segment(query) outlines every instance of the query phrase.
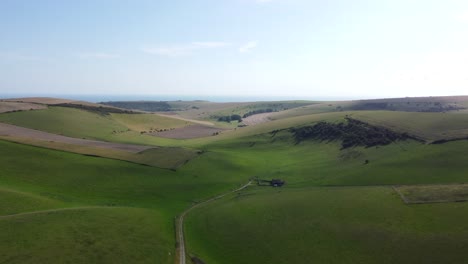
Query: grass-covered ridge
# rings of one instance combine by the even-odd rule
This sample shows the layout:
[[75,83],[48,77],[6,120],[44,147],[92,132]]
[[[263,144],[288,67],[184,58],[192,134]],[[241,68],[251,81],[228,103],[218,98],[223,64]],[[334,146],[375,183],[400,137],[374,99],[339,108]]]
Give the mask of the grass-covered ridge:
[[0,122],[3,122],[48,132],[58,134],[79,138],[98,139],[104,140],[110,136],[111,136],[114,131],[123,132],[127,131],[129,129],[121,124],[112,120],[110,116],[106,115],[102,115],[87,111],[73,108],[63,107],[49,107],[48,109],[32,111],[12,113],[2,114],[0,116]]
[[307,188],[276,190],[254,188],[232,196],[228,199],[211,204],[193,212],[187,220],[187,237],[193,253],[208,263],[302,263],[306,262],[319,263],[463,263],[465,258],[465,249],[468,245],[466,239],[468,227],[466,220],[468,203],[459,203],[413,206],[406,206],[390,187],[341,187],[339,188]]
[[166,231],[168,227],[161,216],[157,212],[150,210],[127,208],[80,208],[75,210],[61,210],[21,215],[5,218],[0,217],[0,242],[2,249],[0,259],[6,263],[126,263],[152,263],[155,259],[159,263],[173,263],[173,237]]
[[[280,189],[252,186],[238,194],[231,195],[194,209],[187,217],[186,233],[188,254],[197,256],[207,263],[306,263],[310,260],[319,263],[463,263],[467,232],[465,203],[406,205],[392,187],[406,188],[417,198],[449,197],[448,202],[464,197],[466,188],[453,188],[455,183],[468,183],[468,141],[450,141],[443,144],[424,144],[415,140],[402,140],[404,133],[421,137],[429,143],[439,139],[468,136],[468,115],[462,111],[439,113],[388,111],[346,111],[354,102],[297,102],[298,107],[270,113],[271,121],[236,129],[226,124],[218,135],[187,139],[169,139],[158,137],[157,130],[193,128],[194,124],[210,126],[210,116],[217,114],[229,115],[253,112],[268,108],[270,103],[215,103],[194,101],[190,102],[169,102],[180,109],[175,116],[143,113],[135,114],[116,113],[102,114],[84,109],[51,106],[47,109],[4,114],[0,114],[0,121],[72,137],[156,147],[137,153],[141,163],[161,162],[170,163],[190,152],[196,155],[175,171],[132,163],[47,149],[58,143],[44,141],[42,146],[30,138],[17,144],[1,140],[0,175],[0,262],[27,263],[34,259],[38,263],[86,262],[121,263],[173,263],[175,251],[174,218],[187,208],[199,202],[237,188],[253,178],[285,180],[287,184]],[[342,143],[349,132],[354,135],[348,148],[343,148]],[[297,140],[294,133],[305,129],[304,140]],[[74,151],[100,151],[62,146]],[[435,185],[450,187],[433,189]]]
[[[194,201],[210,196],[243,182],[247,177],[245,172],[221,153],[209,153],[198,158],[196,163],[189,164],[177,172],[125,162],[85,156],[0,141],[0,147],[5,154],[0,160],[2,171],[0,175],[0,194],[2,198],[0,214],[1,230],[1,249],[0,260],[12,263],[62,263],[67,259],[75,263],[103,262],[108,263],[150,263],[155,261],[159,263],[173,263],[175,241],[173,228],[175,216]],[[227,165],[236,168],[231,171],[222,172]],[[216,175],[209,172],[213,170],[217,171]]]

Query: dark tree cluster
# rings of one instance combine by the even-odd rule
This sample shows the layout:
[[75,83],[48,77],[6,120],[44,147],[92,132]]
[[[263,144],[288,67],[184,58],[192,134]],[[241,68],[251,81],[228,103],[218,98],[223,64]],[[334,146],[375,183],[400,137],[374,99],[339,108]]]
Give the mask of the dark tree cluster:
[[268,113],[273,112],[275,111],[271,108],[267,108],[269,109],[260,109],[252,111],[249,112],[243,115],[243,119],[244,118],[254,115],[264,113]]
[[468,140],[468,137],[463,137],[459,138],[445,139],[441,139],[433,141],[431,144],[444,144],[450,142],[464,140]]
[[97,113],[103,115],[107,115],[110,113],[117,113],[134,114],[135,112],[128,110],[124,110],[116,108],[101,106],[96,106],[79,104],[67,103],[64,103],[60,104],[55,104],[50,106],[53,106],[66,107],[79,109]]
[[173,109],[169,103],[164,101],[114,101],[112,102],[101,102],[101,104],[103,104],[126,109],[133,109],[151,112],[162,112],[173,111],[176,109]]
[[462,106],[460,106],[455,103],[448,103],[427,101],[396,101],[392,100],[387,102],[380,102],[381,100],[375,101],[363,101],[358,103],[354,105],[349,108],[351,110],[381,110],[398,111],[421,112],[439,112],[454,111],[464,109],[466,109]]
[[342,140],[342,149],[344,149],[356,146],[362,146],[369,147],[381,145],[387,145],[398,140],[403,140],[412,139],[419,140],[416,138],[411,136],[406,133],[398,133],[383,127],[374,126],[358,120],[347,118],[345,123],[336,123],[320,122],[312,126],[308,126],[304,127],[291,129],[297,143],[309,139],[327,141]]
[[218,117],[218,121],[223,122],[228,122],[228,123],[232,121],[235,121],[242,122],[242,117],[240,115],[236,114],[228,116],[224,116]]

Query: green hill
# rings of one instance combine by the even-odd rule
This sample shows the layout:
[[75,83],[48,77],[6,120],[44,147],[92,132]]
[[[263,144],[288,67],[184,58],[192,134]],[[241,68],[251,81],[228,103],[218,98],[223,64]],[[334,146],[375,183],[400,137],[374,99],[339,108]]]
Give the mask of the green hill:
[[[468,182],[468,140],[459,140],[438,144],[430,144],[435,140],[468,137],[468,116],[463,110],[444,113],[403,111],[359,110],[350,108],[357,102],[322,102],[271,113],[271,122],[223,131],[217,135],[191,139],[164,139],[151,134],[154,130],[182,128],[193,125],[190,121],[152,114],[102,113],[67,107],[51,107],[47,109],[0,114],[0,121],[72,137],[114,142],[160,146],[140,153],[140,163],[169,163],[177,159],[186,160],[185,154],[196,152],[189,162],[175,171],[128,162],[47,149],[52,143],[34,147],[34,137],[19,144],[1,140],[0,176],[0,262],[17,263],[62,263],[68,261],[75,263],[174,263],[176,244],[174,225],[175,217],[192,205],[245,184],[250,179],[270,180],[279,178],[287,183],[282,187],[251,186],[244,190],[196,208],[188,214],[185,226],[187,253],[210,263],[463,263],[467,243],[466,203],[450,203],[465,196],[466,188],[459,184]],[[204,120],[213,113],[224,113],[257,111],[267,106],[253,103],[215,105],[204,102],[192,102],[185,115],[192,118],[202,111],[207,112],[198,119]],[[457,197],[446,203],[405,204],[400,192],[414,200],[435,201],[442,197]],[[344,142],[354,142],[343,147]]]

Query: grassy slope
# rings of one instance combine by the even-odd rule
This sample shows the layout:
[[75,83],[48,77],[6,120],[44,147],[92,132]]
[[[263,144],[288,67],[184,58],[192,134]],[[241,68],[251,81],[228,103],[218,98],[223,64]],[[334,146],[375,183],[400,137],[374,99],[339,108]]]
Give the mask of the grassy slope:
[[[107,263],[116,262],[127,263],[140,261],[145,262],[172,263],[173,259],[168,253],[174,254],[173,218],[194,201],[222,192],[245,181],[245,172],[237,170],[223,171],[226,167],[238,168],[235,164],[231,164],[221,153],[206,153],[177,172],[112,160],[84,156],[0,141],[0,148],[4,154],[0,159],[1,174],[0,174],[1,215],[59,208],[101,206],[113,206],[111,212],[94,209],[78,214],[71,211],[64,211],[59,213],[35,214],[0,219],[2,223],[0,229],[0,262],[32,263],[36,256],[39,263],[62,262],[67,259],[74,263],[99,262],[99,259]],[[116,207],[133,207],[128,209]]]
[[7,215],[14,214],[31,211],[52,209],[55,208],[63,208],[67,206],[67,203],[39,195],[31,194],[33,193],[22,192],[12,189],[0,188],[0,215]]
[[[136,131],[109,135],[109,129],[115,125],[122,126],[110,118],[97,122],[99,137],[122,142],[175,144],[202,147],[207,152],[175,172],[116,161],[87,157],[18,145],[0,141],[0,148],[9,154],[0,159],[2,170],[0,181],[2,188],[41,196],[69,206],[110,205],[145,208],[157,211],[163,226],[159,235],[164,245],[160,248],[173,247],[172,221],[174,216],[195,200],[202,199],[227,190],[254,176],[268,179],[283,178],[289,183],[284,192],[292,195],[284,207],[298,206],[297,212],[282,211],[256,233],[257,237],[269,235],[268,243],[257,239],[256,258],[263,258],[270,254],[258,254],[259,251],[279,255],[269,247],[276,241],[288,249],[280,257],[280,261],[297,256],[304,256],[299,245],[297,252],[283,242],[299,238],[308,243],[313,243],[315,233],[306,233],[309,216],[287,224],[297,227],[297,232],[284,231],[277,236],[271,230],[277,230],[283,225],[283,218],[309,209],[308,205],[311,200],[321,201],[330,197],[320,192],[314,196],[307,196],[309,186],[344,185],[404,184],[466,182],[468,142],[463,141],[431,146],[414,143],[401,143],[385,147],[367,149],[357,148],[341,153],[337,143],[305,142],[295,146],[287,132],[281,132],[275,138],[268,134],[256,136],[256,134],[322,120],[341,120],[347,112],[336,112],[286,118],[257,126],[224,133],[220,136],[186,141],[167,141],[140,135]],[[207,231],[205,225],[215,232],[233,231],[248,236],[249,232],[244,232],[242,228],[233,228],[231,221],[224,224],[221,220],[210,223],[210,218],[198,218],[194,213],[194,218],[187,228],[190,249],[215,263],[220,261],[219,245],[245,244],[245,240],[233,234],[213,244],[210,236],[199,236]],[[243,215],[246,204],[239,204],[238,225],[248,230],[265,219],[256,215]],[[376,260],[369,250],[374,250],[375,241],[356,243],[356,253],[352,260]],[[368,199],[381,199],[382,206],[392,210],[396,202],[381,195],[391,191],[385,188],[376,188]],[[341,247],[337,236],[326,239],[331,233],[321,233],[326,246],[344,249],[353,243],[346,242],[357,238],[350,235]],[[246,260],[254,258],[251,251],[236,247],[231,248],[225,255],[234,260],[240,260],[235,255],[244,256]],[[411,235],[406,238],[415,243],[412,247],[407,243],[408,248],[418,250],[426,246],[432,247],[438,243],[432,244]],[[377,225],[375,230],[358,229],[371,236],[380,237],[382,228],[378,226],[377,218],[371,218],[369,225]],[[368,212],[357,207],[362,199],[356,198],[348,203],[357,213]],[[323,224],[336,216],[315,210],[315,215],[323,215]],[[393,259],[396,250],[376,248]],[[264,200],[276,201],[274,192],[266,191]],[[70,116],[52,112],[52,116],[60,116],[59,120],[70,122]],[[23,122],[38,123],[25,115],[17,119]],[[339,230],[353,229],[352,225],[338,223]],[[450,246],[456,242],[464,242],[457,236],[453,243],[447,237],[444,243]],[[293,189],[308,190],[293,199]],[[233,209],[221,210],[221,217],[231,217],[228,213]],[[322,258],[339,254],[331,251],[324,251]],[[348,192],[341,199],[344,204],[348,196],[361,195]],[[41,122],[51,122],[49,115],[43,114]],[[450,209],[431,212],[454,214]],[[215,218],[215,209],[205,214]],[[73,109],[73,115],[81,115],[82,111]],[[94,115],[82,122],[94,122]],[[365,159],[370,159],[370,165],[362,165]],[[25,201],[25,209],[18,207],[17,211],[29,210]],[[393,217],[387,214],[377,212],[375,217],[381,215]],[[396,238],[387,233],[389,242]],[[450,253],[450,248],[443,247],[443,252]],[[81,131],[79,126],[69,133]],[[95,133],[84,128],[83,133]],[[35,238],[24,235],[26,241]],[[23,255],[35,252],[24,250]],[[49,126],[57,130],[62,126]],[[371,203],[366,210],[374,209]],[[200,215],[206,208],[199,208]],[[427,209],[426,217],[432,210]],[[219,201],[221,209],[224,201]],[[253,206],[259,201],[253,200]]]
[[314,188],[273,190],[257,189],[248,190],[239,195],[223,201],[218,201],[193,212],[187,219],[187,236],[191,251],[196,253],[208,263],[382,263],[463,263],[465,259],[465,251],[468,244],[468,225],[466,221],[468,204],[445,204],[414,206],[404,205],[396,194],[389,187],[349,187],[347,188]]
[[417,185],[403,186],[395,187],[398,191],[403,197],[407,203],[417,203],[452,202],[459,202],[468,200],[468,184],[451,184],[449,185]]
[[148,131],[151,129],[167,129],[184,127],[191,124],[190,122],[172,118],[166,117],[161,116],[156,114],[111,114],[113,120],[118,122],[132,130],[137,131]]
[[11,136],[0,136],[0,139],[22,144],[69,152],[106,158],[132,162],[138,164],[148,165],[160,168],[171,169],[176,169],[197,156],[199,151],[192,149],[177,147],[155,147],[138,153],[134,153],[115,149],[110,149],[88,146],[70,144],[51,141],[43,141],[30,138],[23,138]]
[[304,106],[283,111],[274,114],[270,117],[274,120],[283,119],[294,117],[304,116],[314,114],[334,112],[338,112],[339,108],[343,108],[349,106],[354,103],[350,101],[339,101],[337,102],[322,102],[315,104]]
[[[468,164],[466,160],[468,153],[468,141],[452,142],[440,145],[427,145],[412,141],[395,143],[384,147],[365,148],[361,147],[340,151],[338,142],[323,143],[308,141],[295,145],[288,132],[280,132],[274,137],[270,134],[263,135],[241,139],[233,139],[208,146],[218,153],[224,153],[233,160],[241,161],[246,167],[250,167],[251,175],[269,178],[281,177],[287,180],[290,186],[357,185],[408,184],[464,182],[468,181],[468,177],[465,172],[468,171]],[[363,165],[366,159],[371,162],[367,165]]]
[[33,111],[20,112],[4,114],[0,115],[0,121],[16,125],[68,136],[79,138],[98,139],[105,139],[109,137],[113,131],[127,131],[126,127],[115,122],[108,116],[103,116],[90,112],[72,108],[56,107],[49,107],[48,109]]
[[[16,125],[77,138],[83,138],[126,143],[169,146],[182,144],[173,144],[176,140],[159,138],[147,135],[141,135],[139,131],[147,131],[151,129],[165,129],[186,126],[189,122],[151,114],[113,114],[104,116],[87,111],[72,108],[52,107],[43,110],[0,114],[0,121]],[[164,168],[176,168],[196,156],[195,150],[184,148],[161,148],[149,150],[136,154],[123,151],[103,149],[62,143],[10,137],[2,137],[5,139],[17,142],[83,154],[89,154],[116,159],[124,160]]]
[[374,124],[381,125],[397,130],[411,133],[422,137],[429,140],[445,139],[462,137],[466,137],[468,134],[468,114],[455,112],[445,113],[430,113],[408,112],[384,111],[361,111],[352,113],[352,117]]
[[0,219],[0,242],[1,248],[0,259],[1,263],[155,263],[173,263],[173,238],[167,231],[167,226],[162,217],[155,210],[124,208],[89,209],[67,210],[62,211],[24,215]]
[[[468,177],[462,173],[467,169],[463,162],[468,148],[462,147],[457,142],[433,146],[422,145],[418,143],[407,143],[372,149],[355,149],[351,152],[343,154],[339,152],[337,143],[322,144],[315,142],[305,142],[295,146],[285,131],[272,138],[271,134],[242,138],[229,138],[223,141],[206,146],[206,153],[175,172],[116,161],[82,156],[4,142],[0,142],[1,149],[8,153],[0,159],[2,170],[0,181],[2,188],[41,196],[45,199],[52,199],[67,206],[104,206],[109,205],[145,208],[158,211],[162,225],[157,241],[163,241],[163,249],[173,247],[173,217],[189,205],[192,201],[202,199],[227,190],[245,181],[250,177],[255,176],[268,179],[275,177],[284,178],[288,183],[288,188],[300,188],[313,185],[342,184],[425,183],[461,181],[468,181]],[[209,258],[217,258],[210,252],[214,249],[204,240],[200,242],[189,240],[190,245],[205,244],[195,249]],[[54,234],[64,239],[69,236],[70,241],[58,243],[72,245],[79,242],[58,226]],[[9,234],[8,237],[24,237],[25,243],[38,236],[45,235],[36,227],[29,227],[33,230],[38,230],[37,235]],[[226,227],[218,223],[210,223],[212,230],[222,230]],[[36,249],[24,248],[21,255],[36,254]],[[259,222],[258,218],[247,216],[245,220],[252,223]],[[363,166],[363,160],[370,157],[371,163]],[[196,232],[195,227],[188,225],[188,232]],[[453,170],[447,170],[442,166],[454,165]],[[138,223],[128,219],[128,227]],[[287,234],[295,234],[286,232],[283,238],[294,239]],[[55,248],[60,252],[67,252],[59,247],[48,245]],[[109,229],[111,236],[115,236],[115,229]],[[95,250],[105,252],[105,248],[99,247]],[[99,220],[94,228],[98,229],[100,225]],[[398,153],[403,153],[407,156],[399,157]],[[92,259],[94,255],[86,255],[88,259]],[[101,234],[97,234],[95,239],[100,239]],[[56,207],[47,205],[39,208]],[[446,157],[437,163],[439,157]],[[19,205],[18,212],[29,208],[22,209]],[[232,254],[239,254],[235,248]],[[132,249],[132,245],[122,245]],[[259,233],[265,235],[266,229]],[[291,251],[290,257],[297,252]],[[77,252],[68,253],[74,256]],[[413,170],[412,174],[406,172]],[[306,239],[312,239],[304,235]]]
[[243,115],[246,113],[254,110],[271,108],[276,110],[280,110],[293,108],[316,103],[311,101],[281,101],[261,102],[257,102],[217,103],[204,101],[178,102],[168,102],[172,107],[181,110],[176,112],[183,117],[195,119],[212,119],[211,116],[217,116],[237,114]]
[[[252,191],[238,198],[218,202],[196,210],[190,215],[186,227],[189,252],[197,254],[208,263],[302,263],[306,260],[322,263],[424,263],[434,258],[436,263],[448,263],[455,260],[463,260],[463,250],[468,244],[466,233],[457,233],[468,227],[461,219],[468,216],[459,210],[468,206],[449,204],[410,210],[389,187],[317,187],[331,185],[341,186],[352,185],[422,184],[468,182],[467,170],[468,142],[463,141],[437,145],[426,145],[415,142],[404,142],[376,148],[356,148],[340,152],[338,143],[320,143],[310,141],[295,145],[285,131],[274,137],[268,135],[228,140],[211,145],[211,149],[221,153],[229,153],[232,159],[251,166],[252,175],[265,179],[277,178],[286,179],[287,186],[279,190]],[[433,215],[443,215],[441,222],[436,224],[427,217]],[[430,250],[440,249],[437,254],[426,253],[426,248]],[[369,165],[363,165],[366,159],[370,160]]]
[[453,138],[466,137],[468,134],[468,113],[463,111],[458,112],[438,113],[414,112],[384,111],[355,111],[333,112],[327,104],[319,104],[286,111],[274,114],[270,117],[274,120],[285,121],[310,117],[311,119],[315,116],[330,116],[334,115],[341,116],[349,115],[357,119],[376,125],[384,126],[394,130],[411,133],[427,140],[448,139]]
[[[276,129],[285,128],[321,120],[326,119],[342,119],[346,114],[341,112],[309,115],[285,119],[262,124],[258,126],[244,128],[226,132],[219,136],[188,140],[179,140],[160,138],[148,135],[141,135],[139,131],[132,130],[125,125],[135,128],[146,128],[148,124],[139,124],[139,122],[148,119],[154,122],[160,118],[150,114],[146,115],[130,115],[114,114],[107,116],[103,116],[90,112],[72,108],[54,107],[50,107],[49,109],[34,111],[0,114],[0,122],[4,122],[26,127],[64,135],[73,137],[94,139],[124,143],[140,144],[164,146],[178,146],[201,147],[214,141],[250,136],[271,131]],[[170,126],[173,124],[161,116],[162,126]],[[187,121],[172,120],[179,125]]]
[[[183,209],[194,199],[208,196],[230,188],[244,181],[247,177],[242,170],[238,171],[222,171],[223,167],[233,167],[237,168],[236,163],[232,163],[226,155],[219,153],[207,153],[196,158],[196,162],[190,163],[183,167],[177,172],[108,159],[97,158],[33,147],[0,141],[0,148],[9,155],[2,156],[0,163],[2,170],[0,181],[1,188],[34,194],[76,205],[95,205],[100,206],[111,205],[161,209],[169,215],[173,216]],[[217,173],[211,173],[214,169]]]
[[[171,145],[176,141],[168,139],[157,138],[149,135],[141,135],[139,129],[148,127],[155,127],[157,122],[161,121],[160,126],[167,127],[175,124],[180,125],[183,121],[157,116],[151,114],[133,115],[119,114],[103,115],[83,110],[73,108],[57,107],[49,107],[48,109],[33,111],[0,114],[0,122],[8,123],[20,126],[72,137],[127,143],[157,145]],[[150,122],[146,124],[140,124],[138,123],[146,121]],[[138,131],[130,129],[132,128],[138,129]]]

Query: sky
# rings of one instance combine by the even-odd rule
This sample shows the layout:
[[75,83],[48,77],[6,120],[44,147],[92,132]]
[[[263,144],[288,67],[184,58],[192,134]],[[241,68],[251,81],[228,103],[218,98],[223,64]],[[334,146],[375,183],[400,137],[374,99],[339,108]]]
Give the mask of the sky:
[[51,94],[149,95],[266,97],[281,96],[312,98],[316,97],[365,98],[454,95],[468,94],[468,0],[326,0],[169,0],[165,1],[133,0],[0,0],[0,94],[46,95]]

